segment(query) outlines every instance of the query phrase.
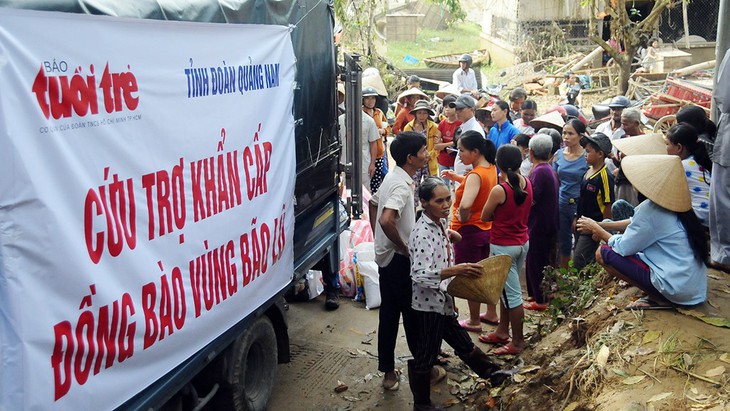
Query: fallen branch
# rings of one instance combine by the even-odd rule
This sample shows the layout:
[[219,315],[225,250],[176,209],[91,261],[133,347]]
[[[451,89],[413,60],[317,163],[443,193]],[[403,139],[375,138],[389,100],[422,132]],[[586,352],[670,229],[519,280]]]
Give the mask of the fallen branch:
[[671,368],[677,371],[682,372],[690,376],[706,382],[710,383],[714,385],[721,385],[721,383],[699,375],[690,372],[675,366],[671,366]]
[[636,368],[640,371],[646,375],[653,379],[658,383],[661,384],[661,381],[654,376],[648,372],[641,369],[642,368]]
[[585,354],[577,361],[573,368],[570,379],[569,386],[569,390],[567,394],[561,407],[561,409],[565,409],[566,406],[572,394],[574,386],[575,375],[579,364],[586,358],[590,355],[590,350],[587,350]]

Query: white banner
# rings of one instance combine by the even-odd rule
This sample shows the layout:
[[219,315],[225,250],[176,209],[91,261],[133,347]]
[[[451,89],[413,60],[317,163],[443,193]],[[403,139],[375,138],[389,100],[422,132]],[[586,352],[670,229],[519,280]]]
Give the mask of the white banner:
[[172,369],[286,286],[293,276],[293,201],[295,174],[294,123],[292,113],[295,60],[287,26],[183,23],[0,9],[0,352],[0,410],[98,410],[115,408]]

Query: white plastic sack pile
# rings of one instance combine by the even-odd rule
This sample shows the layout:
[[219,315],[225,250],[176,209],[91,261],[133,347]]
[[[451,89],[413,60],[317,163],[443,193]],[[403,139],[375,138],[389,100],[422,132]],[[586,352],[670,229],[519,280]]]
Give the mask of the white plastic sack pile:
[[357,262],[357,269],[363,279],[363,285],[367,310],[377,308],[381,305],[381,297],[379,287],[379,280],[378,267],[374,260],[375,256],[374,247],[374,243],[370,242],[363,242],[354,247],[354,255]]

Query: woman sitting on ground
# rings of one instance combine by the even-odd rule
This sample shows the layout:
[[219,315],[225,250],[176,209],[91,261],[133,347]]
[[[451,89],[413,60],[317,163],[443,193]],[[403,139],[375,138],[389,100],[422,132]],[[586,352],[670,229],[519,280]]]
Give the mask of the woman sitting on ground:
[[706,262],[708,251],[703,227],[692,210],[691,199],[683,167],[678,157],[663,155],[638,155],[624,157],[622,167],[627,178],[643,197],[647,198],[635,209],[635,213],[623,234],[612,235],[592,219],[584,217],[578,220],[578,229],[591,231],[595,237],[608,243],[597,250],[596,259],[610,275],[623,280],[647,293],[647,297],[632,303],[628,308],[647,309],[670,306],[670,304],[689,305],[700,304],[706,300],[707,278]]

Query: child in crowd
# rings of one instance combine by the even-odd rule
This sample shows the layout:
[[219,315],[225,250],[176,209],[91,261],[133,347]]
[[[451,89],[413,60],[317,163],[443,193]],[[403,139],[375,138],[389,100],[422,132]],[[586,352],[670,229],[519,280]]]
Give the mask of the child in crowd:
[[537,105],[535,101],[531,100],[525,100],[521,107],[521,115],[519,119],[514,120],[513,125],[517,128],[520,133],[527,134],[530,138],[535,134],[535,130],[531,125],[530,127],[530,122],[536,117],[537,111]]
[[[580,187],[580,193],[574,225],[577,219],[584,216],[596,221],[612,218],[611,211],[611,206],[614,200],[614,180],[613,176],[606,167],[605,160],[611,152],[613,147],[609,137],[602,133],[596,133],[592,135],[584,137],[581,142],[585,150],[585,158],[589,168],[584,175]],[[580,271],[588,264],[595,260],[595,252],[599,245],[598,241],[592,240],[592,232],[577,232],[573,258],[573,267]]]
[[438,129],[441,135],[441,142],[435,145],[435,148],[438,153],[438,162],[439,174],[445,170],[453,170],[456,153],[455,151],[448,151],[448,147],[453,147],[453,143],[456,130],[462,123],[457,117],[456,109],[448,105],[456,101],[456,97],[452,95],[447,95],[443,100],[443,117],[438,125]]
[[[492,188],[481,214],[481,221],[493,221],[490,239],[490,255],[510,255],[512,262],[501,301],[500,308],[499,324],[494,332],[479,337],[480,342],[505,345],[493,351],[493,355],[513,355],[520,354],[526,346],[523,331],[524,310],[519,275],[523,267],[529,246],[528,220],[533,199],[531,181],[518,173],[522,157],[520,150],[515,146],[507,144],[497,149],[496,162],[500,172],[500,183]],[[512,339],[509,332],[512,328]]]
[[511,143],[519,148],[521,152],[523,157],[521,165],[519,170],[521,175],[528,178],[531,168],[531,164],[528,151],[529,147],[530,135],[519,133],[512,139]]

